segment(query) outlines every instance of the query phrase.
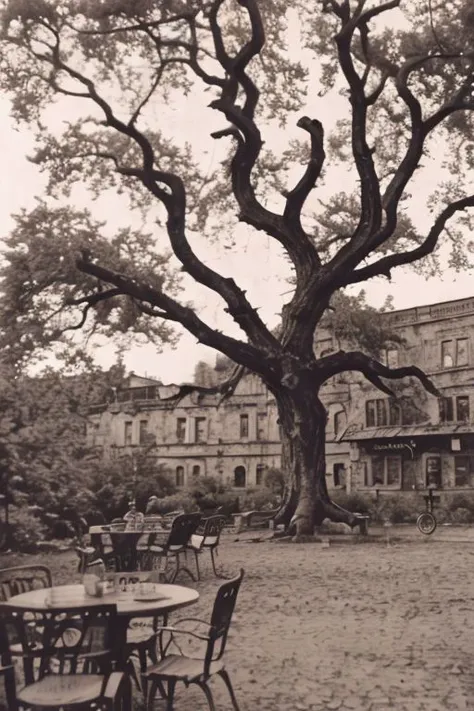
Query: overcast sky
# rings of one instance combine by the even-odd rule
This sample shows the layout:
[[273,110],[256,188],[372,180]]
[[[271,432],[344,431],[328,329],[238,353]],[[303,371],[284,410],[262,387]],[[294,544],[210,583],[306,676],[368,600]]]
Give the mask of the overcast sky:
[[[218,249],[197,238],[196,251],[208,264],[229,276],[233,276],[242,288],[246,289],[250,299],[271,327],[278,322],[278,314],[285,299],[287,267],[280,251],[268,237],[243,226],[237,231],[235,249]],[[10,215],[21,207],[33,207],[35,195],[41,195],[42,180],[36,167],[25,159],[32,147],[31,137],[23,130],[18,132],[9,118],[9,106],[7,100],[0,100],[0,137],[4,169],[0,174],[0,233],[6,235],[13,225]],[[388,294],[393,295],[395,309],[441,301],[472,296],[474,291],[471,273],[456,274],[448,269],[442,278],[427,279],[409,270],[399,269],[393,272],[392,283],[378,279],[364,285],[369,302],[375,306],[381,306]],[[157,354],[154,347],[134,348],[126,357],[125,361],[128,368],[140,374],[156,377],[165,382],[177,382],[192,379],[195,363],[201,359],[214,363],[216,352],[195,343],[194,337],[184,334],[177,350],[166,348],[162,354]],[[197,134],[206,135],[223,125],[218,114],[204,107],[197,111],[182,111],[170,108],[174,131],[188,138]],[[222,329],[228,329],[229,323],[228,317],[222,313],[220,300],[208,291],[193,284],[188,284],[184,300],[193,300],[204,308],[203,315],[209,323]],[[128,224],[130,216],[113,196],[102,204],[100,216],[119,226]],[[319,117],[324,123],[332,123],[339,106],[324,100],[314,99],[316,92],[312,92],[313,104],[310,115]],[[103,347],[97,355],[99,362],[105,367],[113,361],[113,351],[108,347]],[[215,158],[212,148],[204,157],[211,167]],[[288,130],[283,134],[286,141]]]

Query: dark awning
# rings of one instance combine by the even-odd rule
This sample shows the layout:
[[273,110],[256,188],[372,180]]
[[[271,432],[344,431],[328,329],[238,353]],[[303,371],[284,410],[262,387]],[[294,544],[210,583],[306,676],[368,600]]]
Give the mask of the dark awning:
[[369,428],[362,430],[354,430],[351,426],[347,427],[343,433],[337,437],[337,441],[359,441],[377,439],[393,439],[399,437],[413,437],[422,436],[445,435],[449,436],[474,433],[472,426],[467,424],[454,424],[406,426],[398,426],[375,428]]

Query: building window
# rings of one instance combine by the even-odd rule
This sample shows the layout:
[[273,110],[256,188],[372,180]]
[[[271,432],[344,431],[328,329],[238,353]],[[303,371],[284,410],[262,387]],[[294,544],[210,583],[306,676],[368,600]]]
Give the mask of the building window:
[[234,471],[234,487],[241,488],[245,488],[246,484],[246,472],[245,467],[241,466],[237,466]]
[[429,487],[441,488],[441,458],[438,456],[431,456],[426,458],[426,486]]
[[335,463],[333,466],[333,477],[334,487],[345,487],[346,483],[345,478],[345,463]]
[[240,438],[248,438],[249,434],[249,418],[248,414],[241,414],[240,417]]
[[366,423],[367,427],[381,427],[389,425],[394,426],[401,424],[401,411],[400,406],[391,400],[387,399],[378,399],[376,400],[370,400],[366,402]]
[[441,344],[441,354],[442,364],[443,368],[450,368],[454,366],[454,356],[453,341],[443,341]]
[[196,478],[200,476],[200,466],[198,465],[193,465],[192,471],[192,475],[195,479]]
[[176,487],[180,488],[184,486],[184,467],[182,466],[177,466],[176,469]]
[[455,472],[455,487],[468,487],[470,480],[470,461],[469,457],[465,456],[454,456]]
[[456,399],[456,418],[458,422],[469,422],[470,418],[469,396],[457,396]]
[[195,443],[206,442],[206,418],[202,417],[196,417],[195,420]]
[[399,456],[373,456],[371,459],[371,466],[370,477],[365,478],[367,485],[376,487],[380,486],[389,487],[400,488],[402,480],[402,458]]
[[131,421],[126,421],[124,424],[124,440],[125,446],[130,445],[132,445],[132,434],[133,422]]
[[463,366],[468,365],[469,361],[469,343],[468,338],[456,339],[456,366]]
[[257,412],[257,439],[260,440],[266,439],[266,435],[267,413],[265,412]]
[[441,397],[439,400],[439,415],[441,423],[453,422],[454,418],[453,403],[452,397]]
[[146,444],[148,436],[148,420],[141,420],[139,423],[139,444],[141,445]]
[[256,486],[262,486],[263,484],[264,475],[265,471],[266,468],[264,464],[258,464],[256,468]]
[[439,417],[440,423],[463,422],[470,422],[470,407],[469,396],[465,395],[454,397],[443,397],[439,399]]
[[443,368],[448,368],[465,366],[469,364],[469,338],[457,338],[459,339],[442,341],[441,346],[441,359]]
[[395,368],[399,367],[399,353],[398,349],[394,348],[387,348],[381,350],[380,357],[380,361],[385,365],[390,368]]
[[186,418],[177,418],[176,429],[176,438],[178,443],[183,443],[185,442],[186,432]]
[[342,410],[335,413],[334,418],[334,432],[336,436],[343,431],[347,423],[346,411]]

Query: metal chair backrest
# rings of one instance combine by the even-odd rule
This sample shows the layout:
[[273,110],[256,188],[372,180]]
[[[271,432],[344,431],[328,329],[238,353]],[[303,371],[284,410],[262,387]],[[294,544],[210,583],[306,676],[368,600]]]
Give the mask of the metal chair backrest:
[[[221,658],[224,653],[228,634],[237,597],[244,575],[244,569],[241,569],[239,575],[221,585],[217,592],[211,616],[210,627],[210,640],[206,651],[204,667],[205,674],[209,673],[209,668],[212,660]],[[216,656],[214,656],[215,646],[216,642],[220,642],[220,647]]]
[[6,602],[13,596],[36,589],[47,588],[52,587],[52,574],[48,567],[40,565],[27,565],[25,566],[17,566],[9,568],[0,569],[0,602]]
[[221,533],[226,523],[226,517],[221,515],[214,515],[205,520],[204,523],[197,532],[198,535],[203,537],[202,546],[211,547],[216,547],[219,543]]
[[[0,617],[6,631],[9,645],[19,645],[24,659],[30,662],[25,668],[25,680],[28,685],[50,673],[62,674],[69,673],[110,673],[114,650],[114,630],[116,626],[116,605],[106,604],[92,605],[88,607],[55,607],[46,611],[24,606],[20,607],[9,604],[0,604]],[[35,658],[37,663],[32,663]]]
[[185,547],[188,543],[193,533],[195,532],[199,525],[202,517],[200,513],[192,513],[190,514],[182,514],[175,517],[172,523],[171,529],[166,544],[166,548],[170,548]]

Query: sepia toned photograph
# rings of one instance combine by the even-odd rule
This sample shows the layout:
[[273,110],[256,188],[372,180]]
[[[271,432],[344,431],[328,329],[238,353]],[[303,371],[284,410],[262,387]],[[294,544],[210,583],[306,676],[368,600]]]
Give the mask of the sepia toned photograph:
[[0,711],[474,711],[474,8],[467,0],[0,0],[0,519]]

